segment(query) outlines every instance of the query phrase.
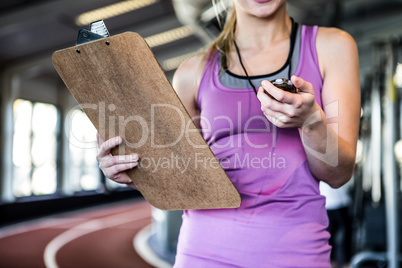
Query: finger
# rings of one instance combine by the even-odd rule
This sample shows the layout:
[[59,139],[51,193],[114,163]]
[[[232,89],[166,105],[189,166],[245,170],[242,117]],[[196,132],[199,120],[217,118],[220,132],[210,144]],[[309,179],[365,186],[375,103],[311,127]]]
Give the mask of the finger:
[[261,103],[262,101],[266,96],[263,96],[267,94],[264,93],[264,89],[261,85],[258,89],[257,96],[257,97]]
[[116,180],[116,178],[121,177],[123,176],[124,172],[137,166],[139,164],[137,163],[127,163],[123,164],[120,164],[114,165],[108,168],[103,168],[102,170],[105,176],[113,180]]
[[100,149],[98,156],[101,157],[108,156],[110,153],[111,149],[115,147],[121,143],[122,141],[121,137],[115,137],[106,141],[101,144]]
[[273,84],[266,80],[262,81],[262,83],[263,88],[267,91],[267,93],[270,95],[276,100],[282,103],[292,104],[294,99],[294,93],[290,93],[276,87]]
[[297,89],[301,92],[305,92],[309,93],[314,94],[314,90],[313,89],[312,84],[306,81],[301,78],[294,75],[291,77],[291,81]]
[[273,122],[276,121],[276,117],[277,118],[282,114],[278,112],[277,112],[265,107],[265,105],[264,107],[262,104],[261,109],[263,113],[271,123],[275,123]]
[[287,104],[281,103],[276,100],[272,98],[265,98],[261,97],[261,109],[263,112],[267,112],[267,110],[270,110],[276,112],[282,112],[282,113],[286,111],[287,106],[290,106]]
[[[262,106],[261,105],[261,110],[265,113],[267,113],[269,109],[270,110],[274,112],[278,112],[282,114],[284,114],[290,117],[294,117],[295,115],[294,109],[292,105],[284,103],[282,103],[272,98],[262,96],[267,94],[262,93],[258,93],[263,95],[259,98]],[[264,89],[260,89],[260,91],[262,90]]]
[[121,173],[117,174],[114,178],[110,178],[114,181],[118,183],[130,185],[134,183],[133,182],[129,176],[125,173]]
[[270,122],[274,125],[278,127],[284,127],[288,124],[289,118],[285,115],[284,114],[271,112],[272,113],[264,113],[264,114]]
[[120,164],[124,164],[137,163],[139,159],[137,154],[133,154],[131,155],[118,155],[102,159],[101,163],[99,165],[100,168],[108,168],[114,165]]

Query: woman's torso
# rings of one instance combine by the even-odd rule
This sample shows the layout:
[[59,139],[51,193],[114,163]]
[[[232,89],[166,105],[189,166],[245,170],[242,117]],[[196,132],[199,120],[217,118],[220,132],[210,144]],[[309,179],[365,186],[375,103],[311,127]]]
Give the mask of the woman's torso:
[[[305,151],[297,128],[285,129],[277,128],[268,121],[262,112],[260,103],[245,77],[241,77],[220,71],[219,55],[215,55],[211,62],[207,62],[200,85],[197,100],[200,110],[202,132],[205,139],[241,195],[243,204],[236,209],[198,210],[185,211],[179,242],[176,267],[204,267],[212,263],[214,267],[329,267],[329,257],[328,234],[325,230],[328,223],[325,208],[325,199],[320,195],[317,181],[312,175],[309,169]],[[313,84],[317,103],[321,106],[321,95],[322,81],[315,48],[316,27],[303,26],[299,31],[292,59],[292,73]],[[263,79],[288,78],[288,65],[274,73],[258,77],[252,77],[252,83],[258,86]]]

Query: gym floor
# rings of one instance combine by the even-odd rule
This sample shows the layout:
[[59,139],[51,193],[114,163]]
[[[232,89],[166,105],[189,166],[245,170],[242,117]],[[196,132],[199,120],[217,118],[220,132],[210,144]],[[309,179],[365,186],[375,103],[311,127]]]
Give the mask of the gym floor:
[[151,223],[151,207],[146,201],[127,201],[116,204],[104,205],[56,215],[32,221],[7,226],[0,229],[0,266],[9,268],[16,267],[20,268],[47,267],[51,268],[56,267],[92,268],[129,267],[144,268],[153,267],[142,259],[135,250],[133,241],[137,233]]

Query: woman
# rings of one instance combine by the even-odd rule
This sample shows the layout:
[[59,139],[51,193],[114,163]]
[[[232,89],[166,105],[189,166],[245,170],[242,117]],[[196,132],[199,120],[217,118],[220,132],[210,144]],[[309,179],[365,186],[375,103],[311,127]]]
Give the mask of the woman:
[[[242,196],[242,205],[236,209],[202,210],[185,211],[179,239],[175,267],[330,267],[330,247],[328,243],[329,235],[325,230],[328,224],[324,199],[319,192],[318,181],[323,180],[333,187],[339,187],[349,180],[353,171],[359,123],[360,99],[359,71],[356,44],[349,34],[337,29],[299,26],[286,14],[286,0],[234,0],[233,9],[221,34],[209,50],[184,62],[175,73],[173,86],[212,150],[221,161],[227,173]],[[124,158],[111,157],[110,150],[122,141],[119,137],[101,144],[98,160],[105,175],[114,180],[135,187],[124,171],[137,165],[138,156],[128,156]],[[287,92],[275,87],[269,80],[290,77],[298,93]]]

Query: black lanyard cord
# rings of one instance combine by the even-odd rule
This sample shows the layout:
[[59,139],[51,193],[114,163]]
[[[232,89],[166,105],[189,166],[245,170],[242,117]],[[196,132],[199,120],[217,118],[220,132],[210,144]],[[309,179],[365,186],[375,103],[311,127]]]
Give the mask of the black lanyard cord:
[[242,61],[239,49],[235,40],[233,40],[236,50],[241,66],[243,69],[246,75],[247,79],[249,83],[252,87],[253,88],[256,95],[257,95],[257,91],[256,88],[252,82],[250,78]]
[[[297,32],[298,24],[293,22],[295,21],[291,17],[292,25],[290,40],[290,48],[289,55],[287,60],[288,68],[288,78],[290,81],[292,66],[292,59],[296,36]],[[241,56],[239,49],[235,40],[233,40],[236,50],[240,64],[244,72],[249,83],[254,90],[254,91],[257,96],[257,90],[253,83],[252,82],[242,61]]]

